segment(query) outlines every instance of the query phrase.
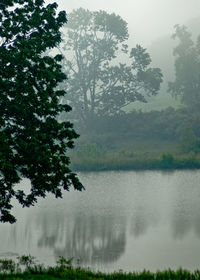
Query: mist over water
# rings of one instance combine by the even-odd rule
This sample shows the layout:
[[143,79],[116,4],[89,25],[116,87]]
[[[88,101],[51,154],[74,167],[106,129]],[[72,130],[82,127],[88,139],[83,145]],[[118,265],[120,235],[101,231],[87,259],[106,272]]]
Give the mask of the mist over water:
[[54,264],[59,255],[67,258],[74,257],[74,264],[85,266],[104,271],[112,271],[122,269],[126,271],[149,269],[153,271],[167,268],[178,269],[180,266],[192,270],[198,269],[200,253],[200,208],[199,204],[200,192],[200,171],[179,171],[174,172],[96,172],[78,174],[86,187],[86,192],[70,192],[65,194],[63,200],[57,200],[51,197],[41,200],[37,206],[27,209],[14,208],[19,222],[13,225],[0,224],[0,237],[1,243],[0,254],[1,258],[8,257],[13,257],[24,254],[30,254],[37,257],[39,261],[47,265]]

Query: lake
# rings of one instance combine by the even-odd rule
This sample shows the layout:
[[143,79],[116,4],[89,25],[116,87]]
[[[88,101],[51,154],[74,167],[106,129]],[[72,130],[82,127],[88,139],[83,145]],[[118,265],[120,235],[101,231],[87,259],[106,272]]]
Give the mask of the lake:
[[[111,272],[121,269],[125,271],[141,271],[145,269],[153,271],[170,268],[177,269],[181,267],[191,270],[200,269],[200,171],[176,171],[172,172],[152,171],[139,172],[129,171],[113,172],[99,172],[79,173],[79,178],[86,188],[84,192],[71,191],[65,193],[63,199],[56,199],[50,195],[45,199],[40,199],[35,207],[24,209],[15,205],[14,212],[18,220],[16,224],[0,224],[0,258],[10,258],[25,254],[30,254],[46,265],[54,265],[59,255],[67,258],[74,257],[74,263],[105,272]],[[23,184],[28,186],[28,181],[23,180]]]

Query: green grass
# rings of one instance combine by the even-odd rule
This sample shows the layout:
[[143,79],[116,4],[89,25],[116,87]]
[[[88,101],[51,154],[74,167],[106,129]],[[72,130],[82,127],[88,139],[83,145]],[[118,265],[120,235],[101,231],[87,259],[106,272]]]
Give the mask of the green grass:
[[80,142],[78,142],[76,149],[72,150],[70,154],[70,157],[74,158],[78,157],[82,157],[99,158],[100,155],[103,159],[106,156],[116,156],[120,157],[126,155],[130,157],[134,156],[139,158],[148,157],[152,158],[153,157],[158,157],[162,154],[167,152],[175,154],[179,153],[178,143],[174,141],[165,140],[149,139],[146,140],[142,139],[138,139],[131,137],[118,135],[115,137],[112,135],[102,135],[96,136],[95,134],[92,138],[88,138],[81,136]]
[[79,147],[74,153],[70,155],[72,161],[71,168],[77,171],[93,171],[116,170],[149,170],[180,169],[191,169],[200,168],[200,155],[194,153],[186,154],[181,153],[178,147],[177,143],[168,141],[134,141],[126,139],[124,140],[117,141],[113,144],[113,148],[109,148],[105,149],[93,143],[86,143]]
[[180,269],[176,271],[168,270],[154,273],[149,271],[138,272],[130,272],[128,273],[119,271],[119,272],[108,273],[96,272],[86,269],[79,267],[73,267],[72,262],[73,259],[66,260],[64,257],[60,257],[54,267],[49,267],[45,268],[42,264],[36,265],[35,260],[36,259],[29,255],[27,256],[25,255],[18,258],[18,262],[10,259],[6,259],[0,260],[0,279],[2,280],[7,279],[18,280],[22,279],[27,280],[52,280],[57,279],[80,280],[118,280],[122,279],[127,280],[162,279],[171,280],[175,279],[179,280],[192,279],[200,279],[200,271],[191,272],[186,270]]
[[47,280],[45,279],[52,280],[57,279],[80,280],[121,280],[119,279],[128,280],[156,280],[160,279],[165,280],[174,280],[172,279],[181,280],[190,280],[200,279],[200,271],[190,272],[186,270],[181,269],[176,271],[168,270],[166,271],[153,273],[148,271],[144,271],[140,273],[127,273],[117,272],[108,274],[97,272],[96,273],[91,271],[78,268],[79,269],[68,268],[60,270],[59,268],[52,268],[39,272],[31,271],[27,271],[23,273],[11,274],[0,274],[0,279],[21,280],[19,279],[38,280]]
[[88,157],[80,158],[74,158],[73,161],[72,168],[77,171],[93,171],[126,170],[163,170],[168,169],[166,170],[185,169],[200,169],[200,158],[195,156],[177,156],[175,157],[171,154],[164,154],[157,158],[137,158],[133,158],[125,156],[118,157],[116,156],[109,157],[107,156],[103,158],[86,158]]

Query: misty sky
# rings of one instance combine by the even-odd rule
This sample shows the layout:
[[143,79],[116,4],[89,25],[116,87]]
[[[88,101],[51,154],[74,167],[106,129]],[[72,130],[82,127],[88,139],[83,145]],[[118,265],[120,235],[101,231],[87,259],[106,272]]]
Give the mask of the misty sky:
[[200,16],[200,0],[69,0],[48,0],[47,3],[56,1],[58,4],[60,9],[63,9],[69,12],[76,8],[82,7],[91,10],[105,10],[109,12],[114,12],[119,15],[128,22],[129,31],[131,38],[131,42],[133,39],[135,43],[139,43],[147,47],[154,40],[163,35],[169,34],[173,34],[173,26],[176,24],[183,24],[190,19],[195,17]]

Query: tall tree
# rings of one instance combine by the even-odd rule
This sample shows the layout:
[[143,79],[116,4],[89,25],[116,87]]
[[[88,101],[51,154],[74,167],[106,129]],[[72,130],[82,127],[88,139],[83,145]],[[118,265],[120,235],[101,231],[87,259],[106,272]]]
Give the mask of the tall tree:
[[[55,3],[45,6],[43,0],[5,0],[0,3],[0,118],[0,221],[14,223],[16,219],[11,212],[12,206],[11,199],[14,198],[25,207],[36,204],[38,197],[45,197],[47,192],[53,193],[57,197],[62,197],[62,189],[69,190],[71,185],[78,190],[82,191],[83,187],[76,176],[69,168],[70,159],[66,155],[66,151],[73,146],[73,140],[78,136],[75,132],[71,123],[67,121],[63,122],[57,122],[57,114],[71,110],[70,106],[59,104],[59,99],[66,93],[62,90],[57,90],[57,85],[66,78],[61,69],[62,55],[51,57],[44,55],[45,51],[56,47],[61,41],[61,34],[60,29],[67,21],[65,12],[56,13],[57,4]],[[28,178],[31,182],[31,189],[24,191],[19,184],[23,178]]]
[[192,38],[192,35],[185,26],[175,25],[175,32],[172,37],[174,39],[178,39],[179,43],[174,50],[175,62],[175,80],[169,83],[169,87],[168,90],[175,96],[180,96],[182,103],[190,108],[199,109],[200,103],[200,35],[195,44]]
[[[110,115],[118,113],[128,104],[137,100],[145,101],[145,94],[156,94],[162,80],[162,75],[159,68],[150,68],[151,59],[145,49],[138,45],[130,52],[128,58],[128,47],[126,43],[128,36],[127,24],[121,17],[114,14],[109,14],[104,11],[93,12],[80,8],[73,11],[69,16],[69,21],[64,30],[64,45],[61,51],[68,55],[64,62],[64,70],[67,74],[69,81],[62,86],[70,93],[66,97],[65,102],[73,105],[75,118],[84,123],[96,116],[101,116]],[[120,60],[128,62],[126,63],[119,63]]]

